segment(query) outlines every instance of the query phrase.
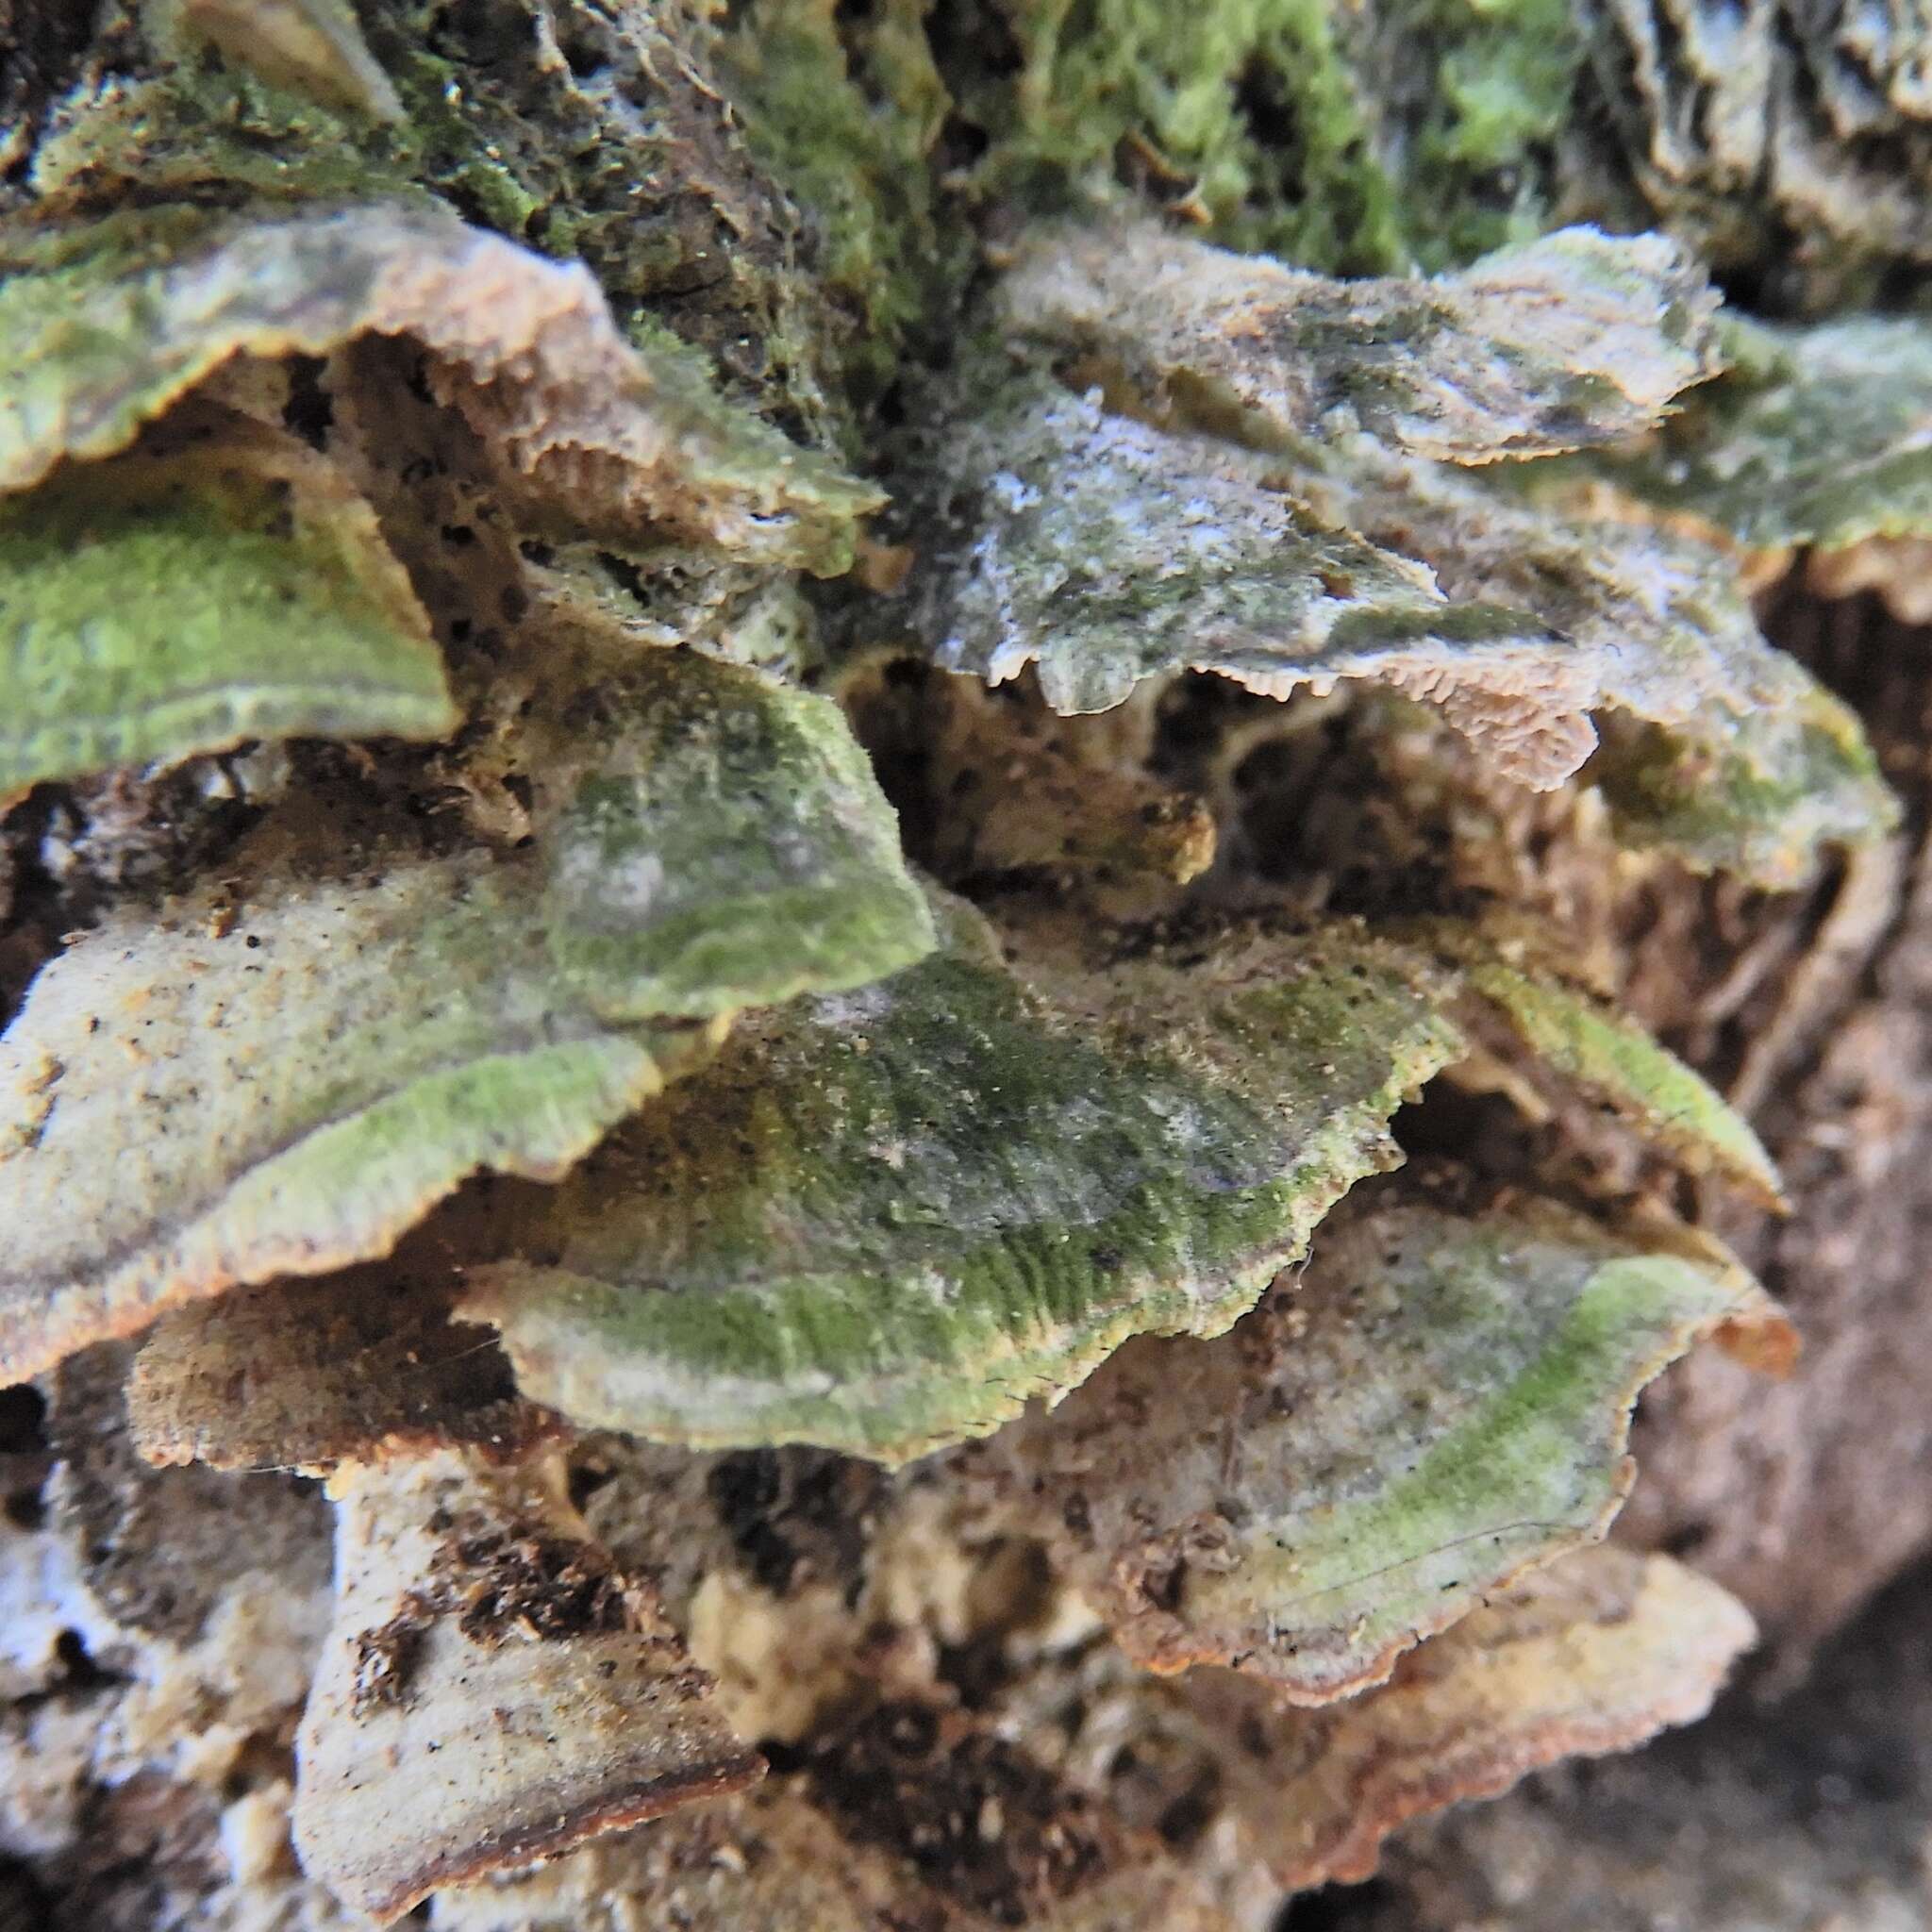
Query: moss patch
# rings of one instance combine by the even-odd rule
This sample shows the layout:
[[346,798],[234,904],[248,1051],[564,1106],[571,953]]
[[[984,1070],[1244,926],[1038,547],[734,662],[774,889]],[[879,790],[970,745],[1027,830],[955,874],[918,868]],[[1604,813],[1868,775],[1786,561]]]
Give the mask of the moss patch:
[[1553,155],[1585,51],[1574,15],[1557,0],[1507,0],[1479,8],[1447,0],[1390,0],[1340,9],[1317,0],[1234,0],[1208,9],[1175,8],[1160,0],[1013,0],[1007,10],[1021,58],[1017,76],[974,102],[995,135],[983,177],[1049,200],[1075,186],[1108,182],[1138,146],[1221,242],[1340,274],[1450,267],[1546,225]]

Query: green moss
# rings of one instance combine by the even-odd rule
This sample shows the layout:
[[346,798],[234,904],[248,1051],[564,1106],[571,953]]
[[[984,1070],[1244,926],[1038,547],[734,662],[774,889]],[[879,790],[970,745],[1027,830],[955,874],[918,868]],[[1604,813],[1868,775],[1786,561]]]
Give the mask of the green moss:
[[1507,242],[1525,240],[1547,224],[1544,181],[1557,140],[1574,108],[1577,79],[1586,54],[1584,26],[1569,0],[1425,0],[1409,20],[1398,17],[1397,31],[1411,31],[1441,51],[1404,177],[1403,204],[1414,254],[1431,267],[1467,260]]
[[891,0],[871,20],[841,34],[831,0],[761,0],[718,45],[721,72],[741,109],[749,147],[803,210],[814,237],[816,278],[852,316],[843,366],[861,394],[876,393],[894,376],[905,338],[934,319],[948,284],[958,280],[967,260],[963,235],[942,244],[935,212],[935,183],[929,158],[949,104],[923,31],[919,0]]
[[1215,240],[1309,266],[1350,275],[1451,266],[1546,225],[1546,179],[1584,51],[1573,12],[1558,0],[1395,0],[1339,9],[1320,0],[1233,0],[1208,9],[1171,7],[1165,0],[1013,0],[1008,9],[1024,61],[1010,91],[991,82],[970,102],[995,136],[982,178],[1049,196],[1112,179],[1125,141],[1147,142],[1165,169],[1183,176]]

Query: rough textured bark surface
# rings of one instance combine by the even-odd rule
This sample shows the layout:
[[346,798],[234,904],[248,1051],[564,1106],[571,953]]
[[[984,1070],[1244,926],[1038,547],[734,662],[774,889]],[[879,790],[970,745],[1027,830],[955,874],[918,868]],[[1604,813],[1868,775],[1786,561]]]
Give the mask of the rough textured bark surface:
[[[1685,885],[1631,949],[1633,1003],[1742,1101],[1780,1166],[1797,1207],[1790,1220],[1756,1219],[1730,1231],[1801,1327],[1806,1348],[1790,1378],[1771,1387],[1715,1356],[1681,1365],[1645,1398],[1635,1443],[1643,1475],[1618,1533],[1635,1542],[1674,1550],[1740,1592],[1794,1662],[1932,1541],[1932,1422],[1924,1366],[1932,1357],[1932,1303],[1924,1263],[1932,1217],[1932,874],[1925,839],[1932,802],[1925,748],[1932,741],[1932,635],[1893,621],[1874,597],[1824,605],[1791,594],[1775,613],[1773,625],[1861,711],[1909,816],[1897,848],[1860,858],[1803,899],[1732,910],[1720,889]],[[1722,928],[1726,912],[1742,913],[1743,945],[1710,976],[1688,985],[1681,976],[1693,933]],[[1757,962],[1765,963],[1763,982],[1720,1022],[1706,1016]]]

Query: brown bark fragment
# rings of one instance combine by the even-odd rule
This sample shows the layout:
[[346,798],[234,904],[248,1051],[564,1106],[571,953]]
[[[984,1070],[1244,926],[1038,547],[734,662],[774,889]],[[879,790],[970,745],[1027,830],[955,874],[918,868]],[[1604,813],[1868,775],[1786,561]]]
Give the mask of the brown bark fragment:
[[[1834,1629],[1932,1541],[1932,1410],[1925,1399],[1924,1363],[1932,1357],[1932,1303],[1924,1275],[1932,1218],[1932,632],[1898,625],[1870,598],[1830,607],[1793,600],[1773,618],[1776,632],[1860,711],[1910,817],[1896,898],[1874,908],[1857,872],[1825,882],[1815,894],[1751,904],[1720,884],[1679,881],[1631,948],[1629,990],[1641,1014],[1727,1089],[1745,1076],[1752,1114],[1798,1206],[1790,1221],[1740,1216],[1724,1231],[1798,1325],[1805,1350],[1789,1380],[1772,1385],[1712,1351],[1677,1366],[1646,1399],[1633,1444],[1642,1474],[1618,1532],[1633,1544],[1672,1549],[1739,1594],[1791,1657]],[[1722,1018],[1724,976],[1768,958],[1757,990]],[[1753,1048],[1774,1032],[1783,1045],[1775,1065]],[[1727,931],[1740,938],[1718,961],[1711,941]],[[1686,946],[1687,930],[1702,927],[1703,946]]]

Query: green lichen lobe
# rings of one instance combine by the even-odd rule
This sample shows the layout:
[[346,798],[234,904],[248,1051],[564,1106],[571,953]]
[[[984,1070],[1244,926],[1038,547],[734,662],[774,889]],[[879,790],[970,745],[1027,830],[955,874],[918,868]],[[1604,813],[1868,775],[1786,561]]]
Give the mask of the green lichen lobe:
[[1263,257],[1237,256],[1147,223],[1045,224],[1024,241],[999,290],[1000,311],[1012,330],[1091,358],[1146,412],[1162,412],[1183,392],[1191,414],[1219,416],[1245,438],[1274,448],[1358,426],[1391,449],[1457,463],[1484,463],[1617,441],[1653,425],[1678,393],[1716,371],[1716,296],[1693,258],[1663,236],[1615,237],[1577,225],[1494,254],[1454,275],[1344,280],[1311,275]]
[[375,884],[347,881],[309,864],[263,870],[244,849],[256,888],[246,923],[234,922],[219,887],[177,899],[161,919],[123,912],[42,972],[0,1047],[0,1105],[35,1124],[0,1167],[0,1361],[11,1375],[32,1374],[92,1341],[134,1332],[168,1307],[284,1273],[319,1273],[385,1251],[429,1207],[477,1167],[555,1177],[708,1041],[692,1028],[624,1036],[547,995],[541,938],[529,931],[528,904],[477,861],[383,862]]
[[[805,990],[842,988],[919,958],[933,942],[929,913],[899,858],[891,813],[835,708],[742,668],[664,650],[629,682],[591,699],[609,741],[589,741],[597,845],[573,808],[535,810],[536,828],[517,850],[420,854],[356,791],[293,798],[230,853],[231,878],[246,884],[245,924],[227,882],[207,882],[165,908],[126,907],[42,971],[0,1047],[0,1363],[26,1374],[95,1339],[130,1332],[169,1307],[285,1273],[316,1274],[378,1255],[477,1168],[557,1181],[625,1115],[715,1047],[739,1008]],[[600,896],[597,866],[612,844],[624,858]],[[540,750],[555,751],[538,716],[526,724]]]
[[321,462],[289,440],[215,419],[200,436],[91,467],[69,466],[32,493],[0,501],[0,670],[10,696],[0,728],[0,798],[40,782],[222,749],[248,739],[295,736],[441,738],[459,722],[426,618],[367,508]]
[[1793,889],[1814,874],[1823,847],[1867,844],[1891,832],[1901,822],[1902,805],[1889,784],[1856,712],[1822,688],[1815,687],[1745,715],[1730,744],[1677,741],[1662,730],[1637,732],[1608,747],[1593,774],[1611,808],[1619,833],[1630,845],[1665,848],[1700,871],[1731,871],[1777,891]]
[[648,653],[591,728],[600,740],[593,771],[582,778],[547,843],[546,915],[557,968],[596,1009],[614,1020],[668,1012],[708,1016],[784,1000],[805,991],[854,988],[912,964],[935,943],[927,904],[902,866],[896,820],[836,706],[750,671],[681,654]]
[[925,628],[940,664],[1002,682],[1035,661],[1048,703],[1062,712],[1100,711],[1122,704],[1143,678],[1191,664],[1281,685],[1343,675],[1350,648],[1426,640],[1454,616],[1425,572],[1377,551],[1346,529],[1327,527],[1294,500],[1271,489],[1257,463],[1200,438],[1164,437],[1032,374],[1013,375],[983,409],[947,425],[934,453],[940,555],[919,588]]
[[555,1266],[508,1261],[472,1275],[471,1311],[500,1325],[525,1391],[584,1421],[699,1444],[812,1441],[894,1461],[995,1425],[1033,1394],[1065,1389],[1135,1329],[1215,1331],[1245,1309],[1348,1182],[1389,1159],[1381,1127],[1405,1094],[1459,1047],[1403,958],[1348,942],[1232,952],[1201,975],[1058,979],[1030,995],[989,957],[967,914],[951,911],[946,950],[908,974],[749,1026],[708,1078],[613,1140],[508,1241],[556,1256]]
[[1608,1004],[1550,974],[1526,972],[1500,958],[1472,959],[1466,969],[1466,984],[1504,1018],[1521,1041],[1545,1066],[1612,1108],[1690,1172],[1717,1171],[1773,1207],[1784,1204],[1778,1174],[1756,1132],[1700,1074],[1664,1048],[1641,1025]]
[[1050,1415],[1035,1412],[987,1445],[986,1461],[1017,1476],[1011,1506],[1021,1523],[1079,1517],[1091,1529],[1062,1544],[1063,1561],[1137,1661],[1168,1672],[1205,1662],[1237,1664],[1297,1703],[1324,1704],[1384,1680],[1400,1653],[1469,1612],[1499,1583],[1601,1536],[1630,1485],[1625,1447],[1631,1405],[1641,1387],[1702,1336],[1729,1321],[1779,1321],[1763,1291],[1720,1248],[1665,1226],[1608,1226],[1528,1193],[1458,1207],[1466,1178],[1437,1162],[1419,1182],[1408,1174],[1367,1181],[1322,1225],[1308,1267],[1222,1340],[1135,1341]]
[[[1381,1676],[1393,1651],[1457,1619],[1508,1575],[1601,1535],[1623,1500],[1632,1474],[1622,1453],[1637,1391],[1694,1341],[1762,1298],[1746,1274],[1717,1254],[1636,1252],[1553,1205],[1533,1203],[1474,1222],[1424,1211],[1388,1216],[1354,1257],[1362,1312],[1413,1309],[1421,1319],[1385,1321],[1380,1341],[1404,1362],[1391,1387],[1417,1374],[1432,1391],[1426,1417],[1382,1412],[1343,1383],[1289,1377],[1292,1427],[1312,1446],[1329,1426],[1371,1452],[1356,1481],[1315,1485],[1252,1541],[1252,1567],[1190,1577],[1183,1617],[1211,1621],[1260,1600],[1292,1673],[1321,1677],[1324,1697],[1346,1686],[1352,1673]],[[1393,1468],[1372,1448],[1383,1427],[1408,1441],[1408,1456]]]

